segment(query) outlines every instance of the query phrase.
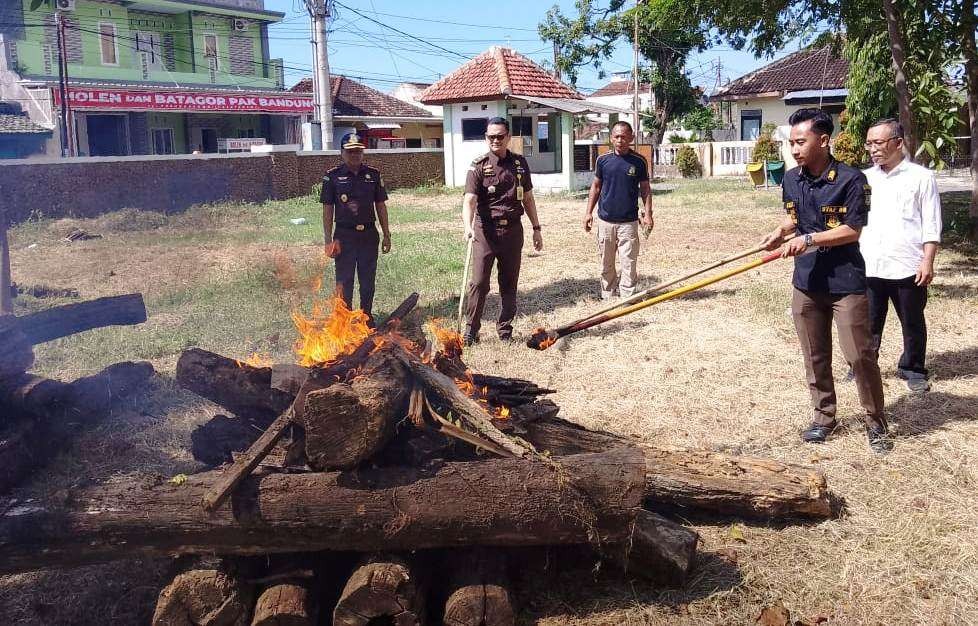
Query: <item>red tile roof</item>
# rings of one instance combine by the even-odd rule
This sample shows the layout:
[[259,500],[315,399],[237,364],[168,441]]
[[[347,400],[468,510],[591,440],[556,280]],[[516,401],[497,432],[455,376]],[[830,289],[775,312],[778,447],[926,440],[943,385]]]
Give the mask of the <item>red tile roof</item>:
[[776,92],[781,96],[785,92],[818,89],[837,89],[844,88],[848,73],[848,63],[845,59],[834,55],[830,46],[819,48],[809,48],[792,54],[737,79],[718,89],[711,98],[718,100],[728,99],[733,96],[748,96]]
[[[434,117],[431,112],[398,99],[343,76],[333,75],[331,79],[331,91],[334,115],[354,117],[409,117],[430,118]],[[305,78],[291,88],[291,92],[312,93],[312,78]]]
[[511,49],[494,46],[471,60],[421,93],[418,100],[425,104],[441,104],[479,100],[501,99],[507,96],[533,96],[551,98],[584,99],[582,95],[560,81],[529,59]]
[[[627,95],[631,96],[634,92],[633,87],[634,81],[630,80],[614,80],[590,94],[589,97],[595,97],[614,96]],[[648,93],[651,88],[651,84],[640,84],[639,93]]]

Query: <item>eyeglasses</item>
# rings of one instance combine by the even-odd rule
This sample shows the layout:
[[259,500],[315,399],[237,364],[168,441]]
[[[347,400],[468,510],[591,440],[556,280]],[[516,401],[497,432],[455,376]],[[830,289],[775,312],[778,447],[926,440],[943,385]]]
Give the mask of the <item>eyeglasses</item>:
[[491,135],[487,134],[485,138],[489,141],[502,141],[508,136],[505,134],[499,134]]
[[873,148],[881,148],[885,146],[888,142],[894,139],[900,139],[901,137],[897,136],[893,136],[882,140],[878,140],[868,141],[864,143],[864,147],[867,151]]

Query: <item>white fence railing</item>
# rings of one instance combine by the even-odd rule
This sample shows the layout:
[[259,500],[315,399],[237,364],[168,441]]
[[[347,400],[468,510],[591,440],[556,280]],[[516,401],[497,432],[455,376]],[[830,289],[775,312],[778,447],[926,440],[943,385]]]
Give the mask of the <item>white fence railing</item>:
[[693,148],[702,167],[703,175],[707,177],[746,175],[746,164],[752,161],[752,155],[755,145],[755,141],[731,141],[727,142],[706,142],[679,144],[665,144],[656,147],[655,160],[657,166],[668,167],[675,166],[677,153],[681,147],[686,146]]

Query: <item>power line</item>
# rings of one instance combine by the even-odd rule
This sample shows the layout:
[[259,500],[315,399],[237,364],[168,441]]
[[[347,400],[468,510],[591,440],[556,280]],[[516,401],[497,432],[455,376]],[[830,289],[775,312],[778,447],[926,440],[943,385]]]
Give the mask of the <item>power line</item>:
[[334,3],[342,7],[367,20],[406,36],[410,38],[437,49],[457,56],[467,60],[471,59],[468,56],[415,36],[395,28],[384,23],[369,17],[358,11],[338,1]]
[[374,11],[367,12],[388,17],[392,17],[402,19],[435,23],[459,26],[472,27],[483,29],[494,29],[532,32],[538,32],[537,29],[517,27],[466,23],[411,16],[393,14]]

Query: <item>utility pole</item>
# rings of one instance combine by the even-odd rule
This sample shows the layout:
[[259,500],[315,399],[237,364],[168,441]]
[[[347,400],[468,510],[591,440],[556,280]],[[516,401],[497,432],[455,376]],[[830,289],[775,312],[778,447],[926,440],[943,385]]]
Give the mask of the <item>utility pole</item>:
[[553,57],[554,71],[554,75],[557,80],[561,80],[561,72],[558,65],[559,53],[558,44],[556,40],[554,40],[553,45]]
[[73,155],[71,144],[71,136],[69,124],[69,114],[68,75],[68,69],[65,42],[65,31],[64,18],[61,12],[57,11],[55,15],[56,23],[56,34],[58,54],[59,84],[59,93],[61,102],[60,113],[60,126],[61,154],[62,158]]
[[330,0],[305,0],[306,6],[312,20],[314,40],[316,51],[314,59],[314,87],[317,91],[314,98],[319,112],[319,120],[321,128],[322,149],[327,150],[332,149],[333,137],[333,126],[330,76],[329,72],[327,44],[328,40],[327,24],[330,13],[329,8]]
[[634,17],[633,56],[633,110],[636,138],[638,141],[641,137],[641,121],[639,115],[640,108],[639,91],[639,75],[638,71],[639,55],[639,21],[638,8],[642,0],[636,0]]
[[318,74],[318,49],[315,25],[313,21],[310,22],[310,42],[313,61],[312,84],[312,90],[314,101],[313,114],[312,121],[319,121],[319,117],[320,111],[318,105],[319,97]]

